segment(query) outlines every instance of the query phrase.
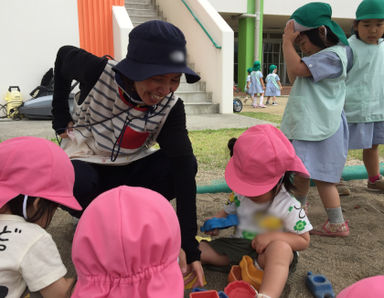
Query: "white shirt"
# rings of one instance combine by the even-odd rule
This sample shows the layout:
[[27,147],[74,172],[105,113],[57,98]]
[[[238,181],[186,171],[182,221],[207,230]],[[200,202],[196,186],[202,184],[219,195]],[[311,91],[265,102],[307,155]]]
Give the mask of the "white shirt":
[[28,286],[29,290],[33,292],[42,290],[65,275],[67,271],[62,261],[55,243],[50,234],[43,229],[39,225],[27,222],[22,217],[9,214],[0,214],[0,286],[7,288],[8,292],[7,298],[19,298]]
[[252,240],[256,235],[268,232],[269,231],[279,231],[290,232],[298,234],[302,234],[309,231],[313,228],[299,202],[287,192],[283,185],[280,191],[271,202],[263,203],[256,203],[248,198],[237,194],[234,195],[234,198],[224,209],[227,214],[237,214],[239,223],[237,225],[234,237],[240,238],[244,238]]

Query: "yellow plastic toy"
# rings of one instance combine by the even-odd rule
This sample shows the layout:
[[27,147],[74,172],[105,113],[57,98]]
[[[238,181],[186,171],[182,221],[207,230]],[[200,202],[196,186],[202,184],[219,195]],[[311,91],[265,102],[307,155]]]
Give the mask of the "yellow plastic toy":
[[23,101],[21,95],[19,86],[9,86],[8,90],[4,99],[7,103],[7,117],[10,118],[14,119],[16,118],[20,118],[20,115],[18,109],[23,103]]

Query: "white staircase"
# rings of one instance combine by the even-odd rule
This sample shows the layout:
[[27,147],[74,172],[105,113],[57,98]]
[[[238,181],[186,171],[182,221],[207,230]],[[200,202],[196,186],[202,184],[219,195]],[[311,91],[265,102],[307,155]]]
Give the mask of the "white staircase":
[[[186,114],[210,114],[219,113],[219,104],[212,103],[212,94],[206,91],[205,82],[201,81],[191,84],[186,83],[185,77],[183,76],[178,90],[174,93],[184,101]],[[154,3],[150,0],[125,0],[125,6],[129,16],[134,26],[136,26],[144,22],[155,19],[160,20],[167,20],[158,13],[158,9]],[[192,69],[193,69],[193,65],[189,65]]]

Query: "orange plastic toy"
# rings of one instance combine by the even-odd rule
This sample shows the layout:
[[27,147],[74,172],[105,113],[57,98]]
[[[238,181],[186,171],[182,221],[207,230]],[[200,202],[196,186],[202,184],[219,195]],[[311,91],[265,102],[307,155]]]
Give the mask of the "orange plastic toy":
[[241,270],[241,278],[242,280],[247,282],[253,286],[257,290],[259,290],[262,281],[263,275],[263,271],[258,269],[254,264],[252,258],[246,255],[245,254],[239,264],[239,266]]

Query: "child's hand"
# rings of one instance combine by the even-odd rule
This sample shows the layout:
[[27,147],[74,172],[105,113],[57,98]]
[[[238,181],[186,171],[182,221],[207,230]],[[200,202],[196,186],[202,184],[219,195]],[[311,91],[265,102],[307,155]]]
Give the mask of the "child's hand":
[[260,254],[264,252],[266,248],[270,243],[273,239],[272,235],[269,233],[264,233],[266,234],[262,234],[258,235],[253,239],[251,244],[258,254]]
[[220,231],[219,229],[216,229],[212,230],[204,232],[206,234],[212,236],[218,236]]
[[300,32],[295,32],[294,26],[294,22],[295,21],[292,20],[288,21],[285,27],[283,37],[283,41],[289,42],[293,44],[297,38],[299,36]]

